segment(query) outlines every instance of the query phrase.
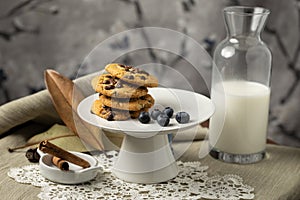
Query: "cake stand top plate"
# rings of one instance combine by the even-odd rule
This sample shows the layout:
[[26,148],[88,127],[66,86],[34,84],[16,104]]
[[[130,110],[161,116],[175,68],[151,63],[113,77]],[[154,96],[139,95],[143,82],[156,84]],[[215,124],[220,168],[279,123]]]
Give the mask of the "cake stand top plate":
[[208,119],[213,115],[215,108],[211,100],[207,97],[198,93],[193,92],[185,90],[158,87],[156,88],[148,88],[149,92],[155,100],[155,104],[149,112],[154,108],[160,108],[161,110],[166,107],[170,107],[174,109],[174,116],[177,112],[184,111],[190,114],[190,121],[185,124],[179,124],[173,116],[170,120],[170,124],[165,127],[161,127],[155,120],[151,120],[148,124],[143,124],[136,119],[132,119],[124,121],[108,121],[102,118],[91,113],[91,108],[93,103],[99,96],[99,94],[94,94],[89,96],[82,100],[78,106],[77,111],[79,116],[85,121],[93,125],[112,132],[118,132],[130,135],[138,138],[149,137],[153,136],[157,134],[165,134],[173,132],[179,130],[190,128],[197,125],[202,122]]

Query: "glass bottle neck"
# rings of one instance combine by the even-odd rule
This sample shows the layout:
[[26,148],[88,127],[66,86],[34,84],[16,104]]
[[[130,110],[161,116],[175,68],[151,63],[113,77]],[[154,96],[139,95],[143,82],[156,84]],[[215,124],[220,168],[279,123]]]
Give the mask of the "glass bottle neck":
[[255,8],[249,7],[236,6],[232,7],[228,7],[224,9],[224,17],[227,30],[229,38],[230,37],[255,37],[259,39],[260,39],[260,34],[265,24],[265,22],[269,13],[269,10],[263,8],[257,7],[253,7]]

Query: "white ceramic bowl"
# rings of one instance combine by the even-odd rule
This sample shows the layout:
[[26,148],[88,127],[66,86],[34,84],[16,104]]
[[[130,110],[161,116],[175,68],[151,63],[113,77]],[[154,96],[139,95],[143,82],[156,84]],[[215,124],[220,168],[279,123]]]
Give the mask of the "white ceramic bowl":
[[90,167],[84,169],[81,167],[71,163],[69,163],[69,171],[65,171],[61,170],[55,166],[52,162],[52,158],[53,156],[49,154],[44,154],[43,152],[39,151],[38,152],[41,156],[40,160],[39,161],[39,167],[41,175],[45,177],[47,179],[54,182],[65,184],[76,184],[86,182],[91,180],[96,177],[98,171],[102,169],[102,167],[97,165],[99,164],[98,163],[96,159],[89,155],[83,153],[75,152],[70,152],[84,159],[90,163]]

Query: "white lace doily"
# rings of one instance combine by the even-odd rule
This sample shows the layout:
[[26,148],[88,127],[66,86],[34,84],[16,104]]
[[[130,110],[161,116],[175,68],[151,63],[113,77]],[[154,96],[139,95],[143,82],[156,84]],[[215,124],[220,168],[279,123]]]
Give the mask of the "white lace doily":
[[159,199],[179,199],[201,199],[199,198],[214,199],[234,200],[243,199],[254,199],[253,188],[243,184],[242,178],[236,175],[215,176],[209,177],[206,171],[209,167],[200,165],[200,162],[184,162],[178,161],[179,172],[178,176],[168,182],[156,184],[140,184],[128,183],[118,179],[113,176],[110,171],[114,161],[117,157],[118,153],[114,151],[107,152],[109,159],[102,154],[95,156],[104,167],[104,173],[99,173],[95,179],[86,183],[77,185],[63,185],[51,182],[41,176],[38,165],[29,165],[18,168],[11,168],[8,173],[9,176],[19,183],[30,184],[41,188],[41,192],[37,195],[41,199],[49,199],[53,200],[60,199],[79,199],[77,200],[94,199]]

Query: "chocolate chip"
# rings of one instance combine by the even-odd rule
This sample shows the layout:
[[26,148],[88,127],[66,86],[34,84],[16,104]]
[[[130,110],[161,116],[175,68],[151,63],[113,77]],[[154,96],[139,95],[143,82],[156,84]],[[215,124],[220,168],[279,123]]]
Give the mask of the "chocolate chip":
[[106,90],[110,90],[115,88],[115,86],[113,85],[107,85],[107,87],[106,85],[104,89]]
[[102,109],[103,107],[106,111],[110,112],[108,111],[111,111],[111,108],[107,106],[103,105],[102,104]]
[[122,64],[119,64],[120,67],[125,68],[126,66]]
[[113,85],[115,85],[118,81],[119,80],[113,79],[112,82]]
[[126,75],[123,77],[131,80],[134,79],[134,76],[132,75]]
[[145,71],[141,70],[140,69],[139,73],[147,75],[148,75],[150,74]]
[[134,68],[131,66],[125,66],[125,71],[130,71],[130,69]]
[[131,72],[135,74],[136,72],[137,74],[139,69],[135,68],[131,68],[130,71]]
[[103,84],[109,84],[110,82],[110,80],[105,80],[104,79]]
[[142,80],[146,80],[146,77],[144,76],[140,76],[141,81]]
[[114,113],[112,112],[111,111],[107,118],[108,121],[113,121],[114,119]]
[[129,71],[136,74],[137,73],[148,75],[150,74],[145,71],[138,68],[134,68]]

